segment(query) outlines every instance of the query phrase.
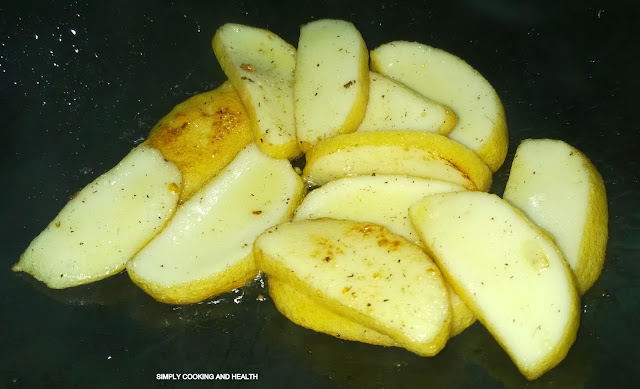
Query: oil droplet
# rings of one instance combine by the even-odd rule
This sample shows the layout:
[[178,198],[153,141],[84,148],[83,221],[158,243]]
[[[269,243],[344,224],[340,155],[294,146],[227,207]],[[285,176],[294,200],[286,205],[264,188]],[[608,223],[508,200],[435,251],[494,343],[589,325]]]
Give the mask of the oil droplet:
[[233,299],[234,303],[238,304],[241,303],[244,296],[244,290],[240,289],[233,289],[231,293],[238,294],[238,296],[234,298]]

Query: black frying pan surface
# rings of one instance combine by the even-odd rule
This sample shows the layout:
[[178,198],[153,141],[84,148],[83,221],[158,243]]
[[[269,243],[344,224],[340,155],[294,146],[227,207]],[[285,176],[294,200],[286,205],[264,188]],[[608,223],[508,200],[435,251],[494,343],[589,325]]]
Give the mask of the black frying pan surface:
[[[229,380],[208,382],[215,387],[396,388],[408,387],[485,388],[576,388],[631,387],[640,377],[640,243],[639,126],[637,118],[639,55],[638,7],[635,1],[574,1],[553,3],[467,0],[458,2],[415,1],[284,1],[182,2],[135,1],[81,2],[25,1],[0,4],[0,172],[3,182],[0,231],[0,387],[95,388],[134,387],[191,387],[199,382],[156,380],[159,373],[257,373],[254,381]],[[118,162],[172,106],[195,94],[215,87],[225,80],[209,45],[216,28],[229,21],[268,28],[295,45],[301,23],[328,17],[353,21],[371,48],[391,40],[415,40],[450,51],[466,60],[491,82],[504,102],[510,134],[508,159],[496,175],[492,192],[502,194],[516,146],[523,138],[561,138],[586,153],[602,173],[609,195],[610,233],[604,273],[583,298],[579,337],[563,363],[536,381],[528,384],[479,322],[454,339],[435,358],[422,358],[402,350],[343,341],[297,327],[278,313],[270,300],[258,301],[267,292],[258,281],[239,290],[196,305],[176,307],[159,304],[139,290],[122,274],[94,284],[63,291],[51,291],[26,275],[11,273],[10,266],[74,193]]]

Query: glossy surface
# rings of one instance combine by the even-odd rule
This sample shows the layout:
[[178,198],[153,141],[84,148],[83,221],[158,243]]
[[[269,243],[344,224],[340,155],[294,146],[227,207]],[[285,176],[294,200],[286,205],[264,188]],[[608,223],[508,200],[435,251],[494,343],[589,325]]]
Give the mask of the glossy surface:
[[267,2],[178,2],[162,6],[152,0],[133,2],[3,2],[0,6],[0,111],[3,115],[0,135],[3,191],[0,256],[4,270],[0,272],[0,387],[90,387],[191,386],[192,382],[157,382],[157,373],[258,373],[258,382],[226,381],[220,387],[396,388],[428,385],[438,387],[519,388],[527,382],[479,322],[452,340],[436,358],[421,358],[403,350],[340,341],[293,325],[276,311],[261,282],[199,305],[176,307],[159,304],[138,289],[123,274],[97,284],[68,291],[52,291],[8,270],[33,238],[52,220],[72,194],[117,163],[173,106],[191,96],[221,84],[224,78],[209,45],[217,27],[230,21],[270,29],[294,45],[301,24],[322,17],[343,18],[354,22],[370,48],[395,39],[417,40],[452,52],[470,63],[491,82],[504,104],[511,139],[506,163],[496,174],[492,191],[502,194],[514,151],[521,140],[530,137],[560,138],[586,153],[603,175],[609,198],[610,236],[603,274],[582,299],[582,318],[577,340],[562,364],[526,387],[540,388],[629,387],[640,378],[640,242],[640,172],[637,155],[640,127],[636,118],[639,58],[635,45],[640,35],[637,1],[583,1],[554,2],[553,6],[514,3],[502,0],[445,2],[357,1],[284,2],[276,6]]
[[117,165],[78,192],[47,227],[29,246],[12,270],[27,272],[53,289],[61,289],[91,283],[121,272],[130,259],[162,230],[175,213],[179,198],[182,176],[177,166],[165,160],[160,152],[143,144],[134,149]]

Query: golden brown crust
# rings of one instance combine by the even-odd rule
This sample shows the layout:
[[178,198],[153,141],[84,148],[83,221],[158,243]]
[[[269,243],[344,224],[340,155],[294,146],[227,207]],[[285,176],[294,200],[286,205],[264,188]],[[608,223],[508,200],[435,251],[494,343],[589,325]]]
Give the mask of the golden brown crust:
[[187,200],[207,182],[231,162],[237,153],[253,140],[253,134],[245,108],[231,83],[227,81],[215,90],[194,96],[175,107],[153,127],[145,143],[159,150],[167,160],[175,163],[183,174],[183,188],[180,199],[181,204]]

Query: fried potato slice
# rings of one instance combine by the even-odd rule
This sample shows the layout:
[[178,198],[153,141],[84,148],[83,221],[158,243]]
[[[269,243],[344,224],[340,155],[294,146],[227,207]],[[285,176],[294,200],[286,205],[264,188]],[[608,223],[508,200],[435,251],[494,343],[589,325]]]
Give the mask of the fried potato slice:
[[358,131],[399,130],[407,130],[428,131],[444,135],[448,135],[457,123],[457,115],[446,106],[425,97],[419,94],[403,85],[375,72],[369,72],[369,97],[365,115],[357,130]]
[[134,149],[114,167],[86,186],[69,201],[56,217],[31,243],[11,270],[27,272],[51,288],[60,289],[86,284],[106,278],[123,270],[126,264],[133,256],[138,251],[160,231],[176,209],[180,192],[181,175],[179,169],[172,163],[165,160],[160,152],[145,145],[140,145]]
[[522,213],[498,196],[481,192],[457,192],[431,195],[410,208],[410,217],[423,242],[453,288],[508,354],[525,377],[530,380],[535,379],[561,362],[575,340],[579,322],[579,297],[571,270],[551,238],[527,219]]
[[360,175],[395,174],[442,180],[460,185],[468,189],[486,191],[491,185],[492,175],[490,170],[478,156],[466,147],[444,136],[425,131],[374,131],[339,135],[319,142],[306,156],[306,165],[303,172],[303,179],[310,185],[320,186],[338,178]]
[[296,210],[293,220],[327,218],[351,220],[361,222],[372,222],[386,227],[393,233],[397,234],[417,245],[422,246],[420,238],[409,219],[408,212],[409,207],[429,194],[463,191],[467,189],[459,185],[444,181],[415,177],[395,175],[365,175],[336,179],[308,193]]
[[254,244],[254,254],[258,267],[269,276],[278,279],[341,316],[374,330],[393,339],[399,345],[417,354],[427,356],[435,355],[443,348],[449,336],[451,313],[448,294],[438,268],[421,249],[377,224],[324,218],[286,223],[270,228],[260,235]]
[[603,268],[608,234],[608,213],[606,192],[603,180],[596,168],[582,152],[562,141],[549,139],[528,139],[519,144],[510,172],[503,198],[524,212],[532,221],[551,235],[571,267],[576,277],[578,288],[581,294],[585,293],[598,278]]
[[499,97],[492,86],[482,75],[463,60],[448,52],[415,42],[397,41],[384,44],[371,51],[371,69],[403,84],[428,98],[446,105],[454,111],[458,118],[458,123],[448,136],[476,152],[493,172],[497,171],[506,158],[509,140],[504,109]]
[[238,153],[253,140],[253,134],[247,113],[237,93],[229,81],[214,90],[196,95],[177,105],[153,127],[145,144],[159,150],[166,159],[176,164],[182,173],[183,183],[180,198],[181,203],[187,200],[207,182],[229,164]]
[[364,40],[353,24],[342,20],[322,19],[303,25],[300,30],[294,83],[295,117],[297,136],[301,148],[305,153],[320,140],[339,134],[355,132],[365,114],[369,93],[368,53]]
[[391,338],[361,324],[348,319],[336,313],[327,307],[299,292],[293,287],[275,277],[269,277],[268,282],[270,296],[279,311],[293,322],[299,325],[317,332],[321,332],[341,339],[385,346],[397,346],[396,342]]
[[304,187],[300,178],[294,170],[288,160],[271,158],[262,153],[254,143],[242,150],[227,167],[189,200],[181,205],[166,227],[128,263],[127,270],[131,279],[146,292],[160,302],[175,304],[195,303],[243,285],[257,275],[252,253],[252,246],[256,237],[267,228],[289,219],[303,195]]
[[[409,207],[429,194],[461,191],[466,189],[458,185],[443,181],[404,176],[385,175],[348,177],[331,181],[325,185],[310,192],[303,200],[296,210],[293,220],[316,219],[323,217],[375,223],[383,226],[413,243],[422,246],[420,239],[409,219],[408,212]],[[451,336],[455,336],[475,322],[475,316],[447,284],[452,310]],[[351,323],[343,323],[334,318],[330,321],[323,322],[323,327],[333,332],[343,334],[351,327]],[[366,337],[369,333],[360,329],[351,337],[361,334]],[[313,301],[308,301],[308,311],[315,310]]]
[[217,30],[212,42],[213,50],[223,70],[239,94],[247,110],[255,135],[256,143],[264,153],[271,157],[292,159],[302,154],[297,142],[294,114],[294,99],[293,94],[294,72],[296,65],[296,49],[271,31],[239,24],[227,23]]

